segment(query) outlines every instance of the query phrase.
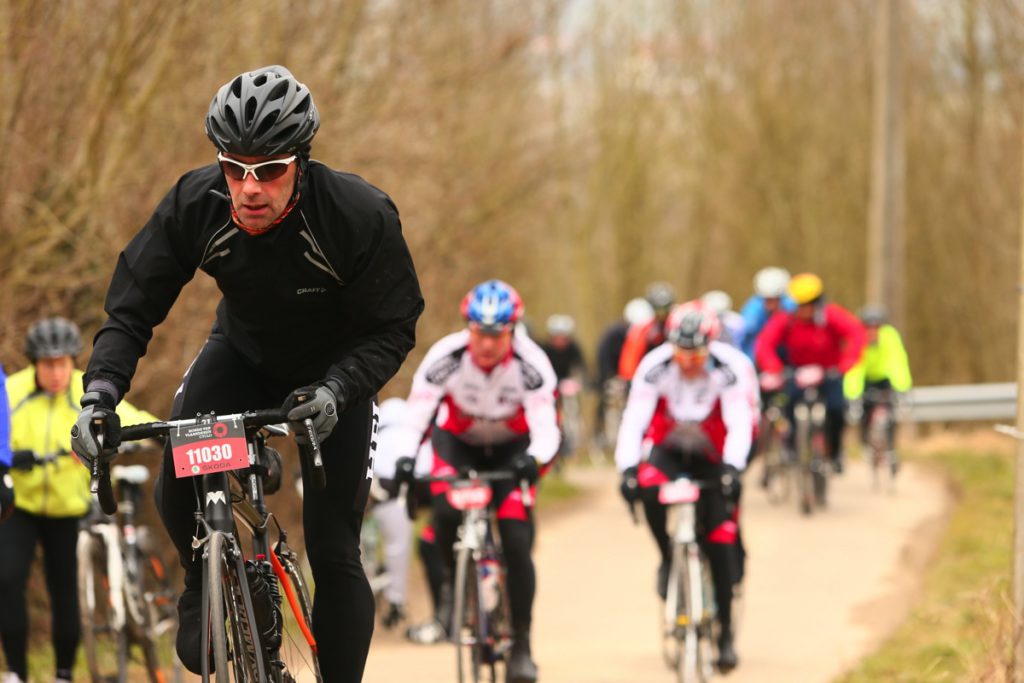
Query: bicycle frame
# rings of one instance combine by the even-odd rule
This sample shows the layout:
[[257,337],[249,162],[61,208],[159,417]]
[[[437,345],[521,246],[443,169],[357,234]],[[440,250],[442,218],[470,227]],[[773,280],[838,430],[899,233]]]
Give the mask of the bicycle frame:
[[823,376],[804,382],[800,381],[798,368],[796,380],[798,391],[793,409],[795,421],[797,451],[799,467],[797,471],[800,509],[805,514],[810,514],[816,506],[824,506],[827,483],[827,474],[825,433],[826,409],[825,398],[821,390]]
[[703,489],[713,485],[695,481],[687,476],[681,476],[670,482],[662,485],[659,491],[659,502],[667,506],[672,540],[672,563],[663,614],[665,659],[671,668],[675,669],[680,681],[702,681],[712,676],[711,637],[715,615],[714,594],[709,584],[709,568],[699,545],[696,530],[696,506]]
[[[235,667],[252,673],[258,681],[272,680],[267,676],[273,671],[276,679],[288,672],[278,660],[279,646],[268,650],[261,641],[241,543],[237,530],[239,526],[245,527],[252,535],[253,556],[258,560],[268,558],[274,574],[284,587],[286,595],[313,655],[313,663],[317,680],[321,678],[315,662],[316,646],[308,619],[305,595],[295,596],[292,581],[305,593],[304,582],[294,568],[294,555],[286,543],[287,535],[265,506],[262,473],[257,470],[265,438],[260,430],[279,437],[289,433],[285,428],[271,426],[286,421],[285,415],[275,411],[259,411],[236,415],[201,415],[193,419],[151,423],[127,427],[121,432],[124,441],[169,435],[173,429],[181,430],[201,424],[242,422],[247,452],[247,468],[233,471],[208,472],[200,475],[197,485],[200,506],[195,514],[198,527],[205,533],[193,540],[193,551],[202,550],[204,577],[202,611],[204,615],[223,613],[224,608],[238,628],[232,635],[231,650],[237,657],[244,657],[244,663],[235,662]],[[300,448],[300,454],[315,487],[322,488],[324,480],[318,440],[311,420],[307,419],[304,426],[311,446]],[[109,498],[109,474],[96,459],[93,470],[93,483],[102,495],[104,487]],[[217,593],[223,595],[224,604],[213,613],[208,583],[217,581]],[[211,546],[222,559],[220,569],[225,576],[211,577],[213,561]],[[203,652],[211,652],[211,629],[203,629],[201,645]],[[278,542],[272,549],[267,528],[273,519],[278,530]],[[203,681],[211,680],[209,657],[202,657]],[[218,651],[223,658],[224,647],[222,639]],[[100,495],[100,501],[106,510],[104,496]]]

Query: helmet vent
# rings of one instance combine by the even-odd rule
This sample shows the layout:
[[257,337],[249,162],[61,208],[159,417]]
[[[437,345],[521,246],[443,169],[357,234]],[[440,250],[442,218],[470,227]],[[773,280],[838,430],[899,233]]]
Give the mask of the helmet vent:
[[267,99],[272,101],[274,100],[283,99],[287,94],[289,90],[289,83],[284,80],[280,80],[273,88]]
[[267,82],[268,78],[268,73],[261,73],[256,76],[253,80],[253,84],[257,87],[261,87]]
[[242,78],[236,78],[232,83],[230,89],[231,94],[236,97],[240,97],[241,93],[242,83]]
[[257,102],[256,98],[249,98],[245,104],[245,125],[248,126],[252,125],[255,117],[257,106]]

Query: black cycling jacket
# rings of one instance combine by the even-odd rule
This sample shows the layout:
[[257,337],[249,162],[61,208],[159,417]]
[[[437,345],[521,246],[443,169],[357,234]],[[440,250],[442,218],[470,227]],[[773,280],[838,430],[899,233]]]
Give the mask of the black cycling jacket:
[[249,236],[232,223],[226,183],[217,164],[187,172],[158,206],[151,218],[120,254],[104,305],[109,318],[97,333],[84,384],[100,379],[112,383],[122,397],[128,390],[139,359],[145,352],[154,327],[164,320],[183,287],[199,268],[214,278],[223,296],[218,306],[214,331],[222,334],[260,372],[277,379],[291,379],[303,383],[332,378],[341,384],[347,401],[370,398],[393,376],[415,343],[415,324],[424,306],[414,266],[402,233],[397,208],[386,194],[354,175],[335,171],[318,162],[310,160],[299,203],[281,223],[259,236]]

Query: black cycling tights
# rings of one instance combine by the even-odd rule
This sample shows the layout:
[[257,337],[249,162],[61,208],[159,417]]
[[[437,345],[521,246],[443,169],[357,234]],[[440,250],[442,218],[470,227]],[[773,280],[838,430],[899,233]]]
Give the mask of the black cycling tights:
[[[310,486],[304,487],[303,515],[306,547],[316,587],[313,610],[314,635],[320,645],[319,652],[320,666],[325,682],[358,683],[362,677],[374,624],[374,599],[360,560],[359,537],[368,486],[371,401],[361,401],[343,410],[333,434],[321,444],[328,487],[319,493]],[[290,392],[319,378],[276,380],[265,377],[247,365],[222,337],[215,335],[210,338],[186,374],[172,410],[174,416],[193,416],[198,412],[236,413],[247,410],[279,407]],[[201,567],[190,546],[196,527],[193,513],[198,503],[192,478],[175,479],[169,454],[165,454],[163,471],[157,483],[157,506],[186,571],[186,588],[201,588]]]
[[[733,587],[739,576],[739,549],[737,543],[719,543],[709,542],[706,537],[707,520],[719,517],[715,512],[718,507],[724,508],[724,498],[719,491],[707,491],[702,493],[702,497],[698,504],[698,514],[701,536],[699,543],[710,564],[718,619],[723,630],[727,632],[731,629],[731,622]],[[667,507],[657,501],[657,487],[643,489],[641,494],[647,522],[659,548],[663,564],[670,565],[672,554],[672,543],[667,530]]]
[[[513,630],[517,638],[528,638],[532,619],[532,609],[536,588],[535,568],[531,556],[535,532],[532,509],[526,509],[526,519],[498,518],[498,529],[507,569],[507,584]],[[437,457],[457,469],[471,467],[479,471],[506,469],[517,455],[524,452],[529,442],[528,437],[521,437],[504,444],[485,447],[468,445],[446,430],[436,429],[432,431],[432,441]],[[454,579],[454,543],[462,514],[449,505],[444,494],[433,497],[433,522],[438,548],[444,561],[450,584]],[[492,505],[500,507],[503,500],[517,488],[517,484],[509,480],[492,482],[493,496]]]
[[79,518],[49,518],[32,515],[18,509],[9,520],[0,525],[0,625],[0,635],[8,669],[27,681],[27,651],[28,621],[26,606],[27,581],[37,542],[42,542],[46,582],[50,597],[52,620],[52,636],[56,659],[56,677],[70,679],[80,635],[80,622],[77,586],[77,562],[76,547]]

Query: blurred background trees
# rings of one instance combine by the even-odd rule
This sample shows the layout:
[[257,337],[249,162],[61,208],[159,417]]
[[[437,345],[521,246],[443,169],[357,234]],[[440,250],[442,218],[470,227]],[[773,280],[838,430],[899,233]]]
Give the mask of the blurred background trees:
[[[313,157],[361,175],[393,196],[400,210],[428,302],[414,361],[434,339],[457,326],[457,300],[476,281],[497,275],[520,287],[535,326],[556,311],[575,315],[584,341],[590,342],[650,280],[669,280],[685,298],[722,287],[741,305],[756,269],[769,264],[820,272],[833,299],[855,310],[863,303],[869,185],[874,1],[823,3],[816,0],[631,0],[331,0],[289,4],[257,0],[242,5],[144,0],[0,1],[0,265],[0,359],[10,371],[24,364],[20,346],[28,324],[44,313],[70,316],[91,336],[103,319],[102,298],[118,252],[182,172],[214,159],[201,123],[216,88],[240,71],[271,63],[285,63],[314,92],[323,120]],[[1014,346],[1024,72],[1024,11],[1021,0],[918,0],[902,6],[906,130],[907,342],[919,384],[1010,379]],[[218,292],[200,273],[160,329],[135,381],[134,401],[165,413],[180,375],[208,332]],[[409,363],[388,391],[404,391],[414,364]]]

